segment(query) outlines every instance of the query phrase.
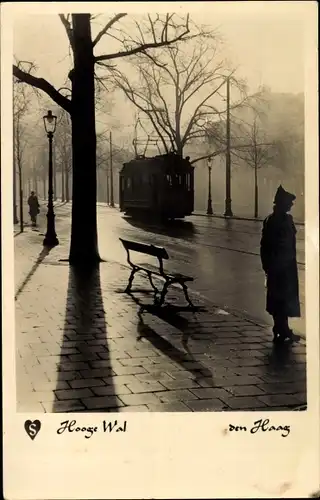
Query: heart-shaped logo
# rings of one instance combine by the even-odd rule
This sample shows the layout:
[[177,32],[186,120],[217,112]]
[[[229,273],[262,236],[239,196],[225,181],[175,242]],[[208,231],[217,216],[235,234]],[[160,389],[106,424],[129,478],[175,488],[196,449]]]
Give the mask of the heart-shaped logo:
[[36,436],[40,430],[41,426],[41,422],[38,420],[36,420],[32,422],[31,420],[27,420],[24,425],[26,431],[30,438],[33,440]]

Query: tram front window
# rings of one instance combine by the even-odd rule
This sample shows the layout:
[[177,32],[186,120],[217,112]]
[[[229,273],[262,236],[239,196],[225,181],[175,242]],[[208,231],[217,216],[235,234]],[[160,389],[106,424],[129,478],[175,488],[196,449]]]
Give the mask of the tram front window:
[[175,173],[173,174],[167,174],[166,176],[167,184],[170,188],[179,189],[187,189],[189,190],[190,179],[189,174],[179,174]]

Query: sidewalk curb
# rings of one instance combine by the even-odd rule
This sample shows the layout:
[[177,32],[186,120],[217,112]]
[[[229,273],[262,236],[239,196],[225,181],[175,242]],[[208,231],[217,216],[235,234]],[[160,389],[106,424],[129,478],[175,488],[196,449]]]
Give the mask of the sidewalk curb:
[[[193,212],[192,216],[196,216],[212,218],[217,218],[227,220],[241,220],[251,222],[262,223],[264,220],[264,218],[253,218],[237,216],[226,216],[218,214],[214,214],[210,215],[211,214],[207,214],[204,212],[196,211],[194,212]],[[301,226],[305,226],[305,222],[301,222],[295,221],[295,224]]]

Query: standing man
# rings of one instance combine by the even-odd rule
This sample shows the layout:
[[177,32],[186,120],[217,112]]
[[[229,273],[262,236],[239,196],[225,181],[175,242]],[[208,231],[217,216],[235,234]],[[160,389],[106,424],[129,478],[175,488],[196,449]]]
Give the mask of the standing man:
[[266,310],[273,317],[274,325],[273,329],[274,341],[283,341],[287,338],[293,340],[294,336],[292,331],[289,327],[288,322],[288,317],[300,317],[299,289],[297,264],[296,257],[296,230],[292,216],[288,213],[292,207],[296,196],[288,192],[280,185],[275,196],[273,213],[266,218],[263,224],[262,235],[260,249],[261,260],[263,269],[266,275],[267,287],[267,293]]
[[29,213],[33,227],[36,227],[37,223],[37,215],[38,215],[40,211],[40,207],[37,196],[36,196],[34,191],[31,191],[31,193],[28,199],[29,211]]

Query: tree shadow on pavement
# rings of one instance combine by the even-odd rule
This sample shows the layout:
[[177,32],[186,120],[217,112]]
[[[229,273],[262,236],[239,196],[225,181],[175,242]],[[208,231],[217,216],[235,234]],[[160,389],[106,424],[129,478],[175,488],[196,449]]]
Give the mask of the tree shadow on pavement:
[[57,376],[57,387],[56,394],[57,398],[53,406],[53,412],[85,411],[89,412],[98,411],[102,412],[117,411],[119,400],[116,396],[112,378],[113,372],[107,342],[107,334],[105,314],[101,290],[100,277],[100,271],[99,266],[92,270],[78,270],[70,266],[64,330]]
[[41,251],[36,260],[34,264],[28,274],[19,288],[15,295],[15,299],[16,301],[18,297],[24,289],[34,274],[38,267],[49,253],[53,249],[48,247],[44,247]]
[[196,235],[196,229],[193,223],[189,221],[177,220],[168,221],[164,222],[159,221],[146,217],[138,220],[130,217],[123,217],[123,219],[129,224],[135,227],[154,234],[158,234],[167,236],[171,236],[173,238],[180,238],[188,240],[193,240]]

